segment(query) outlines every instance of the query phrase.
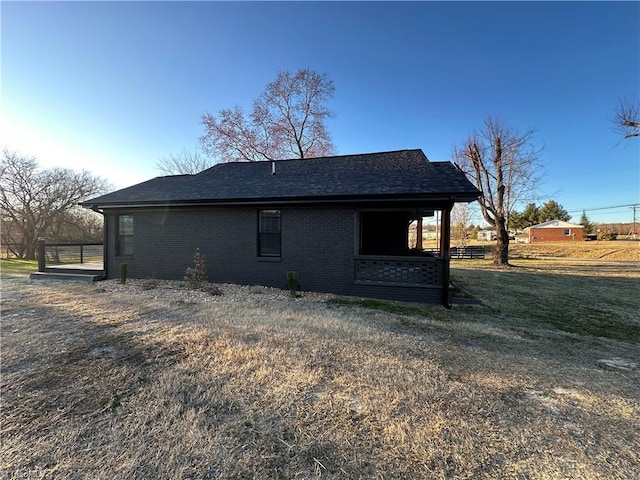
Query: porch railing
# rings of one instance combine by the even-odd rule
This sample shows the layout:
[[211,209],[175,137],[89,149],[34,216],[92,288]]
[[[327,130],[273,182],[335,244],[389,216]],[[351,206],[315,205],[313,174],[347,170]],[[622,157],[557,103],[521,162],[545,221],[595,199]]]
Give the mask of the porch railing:
[[71,242],[50,244],[40,237],[37,248],[38,270],[42,271],[49,266],[62,266],[72,264],[97,263],[103,263],[103,244],[99,243]]
[[58,244],[46,244],[46,252],[48,263],[52,264],[85,263],[101,263],[103,260],[103,247],[102,243],[62,243]]
[[409,257],[397,256],[363,256],[355,256],[354,279],[356,284],[407,286],[441,286],[443,277],[444,259],[432,257],[419,257],[413,256]]

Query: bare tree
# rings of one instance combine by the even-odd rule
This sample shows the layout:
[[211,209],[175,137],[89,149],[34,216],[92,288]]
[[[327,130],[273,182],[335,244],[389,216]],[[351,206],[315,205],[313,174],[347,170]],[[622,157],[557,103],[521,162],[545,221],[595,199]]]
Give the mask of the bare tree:
[[620,103],[614,121],[617,130],[622,134],[624,138],[640,137],[640,108],[637,101],[624,100],[620,101]]
[[66,211],[62,212],[53,224],[49,234],[57,242],[101,242],[103,239],[103,216],[96,212],[77,206]]
[[211,166],[212,162],[207,159],[198,152],[192,152],[185,149],[183,151],[177,154],[169,154],[168,156],[160,158],[155,167],[166,175],[178,175],[182,174],[187,175],[193,175],[202,171]]
[[464,203],[456,203],[451,212],[451,216],[450,220],[451,224],[451,239],[457,248],[463,248],[467,246],[468,240],[468,232],[467,230],[470,223],[470,217],[468,204]]
[[56,168],[43,170],[39,169],[35,158],[22,156],[5,149],[0,167],[0,205],[3,221],[11,225],[13,238],[19,238],[25,247],[21,254],[27,259],[35,259],[35,248],[38,237],[49,235],[61,230],[59,223],[68,220],[67,213],[76,207],[79,202],[92,195],[102,193],[108,186],[104,180],[85,171],[78,173],[68,169]]
[[334,94],[333,82],[326,77],[308,69],[304,69],[292,74],[288,72],[280,72],[275,81],[268,84],[264,92],[255,100],[251,113],[247,116],[239,106],[221,110],[217,116],[206,113],[201,118],[206,132],[200,139],[204,150],[207,154],[219,157],[222,162],[270,160],[292,158],[308,158],[329,155],[335,151],[324,121],[334,114],[324,105]]
[[455,163],[482,192],[479,203],[483,218],[493,226],[497,234],[497,243],[493,262],[498,265],[508,265],[508,255],[509,241],[508,226],[510,214],[516,204],[530,198],[541,178],[541,167],[539,160],[542,148],[533,144],[533,130],[520,133],[497,119],[489,117],[481,130],[474,132],[461,147],[454,147],[452,155]]

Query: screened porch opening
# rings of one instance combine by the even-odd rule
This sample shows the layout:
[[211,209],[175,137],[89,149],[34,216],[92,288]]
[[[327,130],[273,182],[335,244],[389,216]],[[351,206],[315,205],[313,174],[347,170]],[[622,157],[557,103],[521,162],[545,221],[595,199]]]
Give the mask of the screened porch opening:
[[443,279],[444,260],[439,257],[438,241],[441,235],[439,222],[440,212],[431,210],[405,210],[403,211],[364,211],[359,213],[359,246],[355,261],[354,279],[357,284],[425,287],[442,285]]
[[363,255],[397,255],[401,256],[412,255],[431,255],[438,256],[441,234],[441,210],[422,210],[420,211],[401,211],[361,212],[359,216],[360,232],[358,254]]
[[441,211],[437,210],[423,212],[423,216],[412,220],[408,227],[408,239],[409,249],[414,252],[428,253],[436,256],[440,256],[440,240],[442,236]]

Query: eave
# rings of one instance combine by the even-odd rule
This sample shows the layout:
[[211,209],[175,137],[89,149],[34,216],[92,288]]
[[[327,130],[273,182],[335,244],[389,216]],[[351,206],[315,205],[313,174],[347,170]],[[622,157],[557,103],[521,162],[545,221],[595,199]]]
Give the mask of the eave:
[[477,200],[479,193],[463,193],[413,194],[389,195],[314,197],[282,197],[260,198],[210,199],[164,200],[134,201],[135,202],[80,203],[83,207],[96,210],[159,208],[175,208],[225,206],[325,206],[372,205],[387,205],[406,206],[430,204],[448,204],[454,202],[467,203]]

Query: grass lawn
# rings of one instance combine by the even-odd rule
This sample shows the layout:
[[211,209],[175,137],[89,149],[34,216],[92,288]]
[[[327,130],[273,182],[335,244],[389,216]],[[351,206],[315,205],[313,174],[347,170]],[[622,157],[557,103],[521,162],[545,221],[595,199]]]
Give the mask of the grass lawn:
[[575,259],[535,260],[511,259],[512,268],[494,268],[489,261],[453,261],[452,266],[452,280],[459,283],[483,300],[484,304],[497,312],[509,312],[504,326],[527,328],[534,325],[538,328],[549,328],[582,335],[609,338],[640,343],[640,291],[638,287],[640,276],[640,265],[636,262],[597,262]]
[[30,273],[37,271],[38,265],[36,260],[25,260],[12,258],[14,259],[0,259],[0,278],[4,279],[9,278],[28,277]]
[[109,479],[326,478],[410,478],[635,479],[640,465],[640,300],[637,288],[640,272],[633,265],[574,260],[517,260],[513,269],[496,269],[487,261],[453,261],[452,277],[483,302],[483,306],[446,308],[343,298],[302,292],[301,298],[289,299],[288,292],[256,287],[221,286],[222,296],[184,291],[178,283],[145,281],[41,284],[21,278],[6,278],[3,260],[2,311],[2,437],[0,469],[1,478]]

